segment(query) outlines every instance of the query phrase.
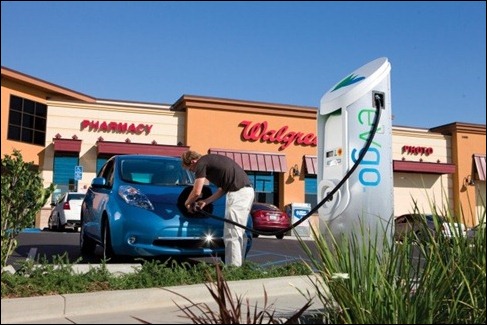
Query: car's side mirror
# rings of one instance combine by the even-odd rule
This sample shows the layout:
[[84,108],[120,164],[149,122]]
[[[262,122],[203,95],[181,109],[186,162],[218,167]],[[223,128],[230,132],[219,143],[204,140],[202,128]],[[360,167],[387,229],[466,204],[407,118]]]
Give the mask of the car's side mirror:
[[91,185],[94,188],[98,188],[105,187],[107,184],[106,179],[102,177],[97,177],[93,179]]

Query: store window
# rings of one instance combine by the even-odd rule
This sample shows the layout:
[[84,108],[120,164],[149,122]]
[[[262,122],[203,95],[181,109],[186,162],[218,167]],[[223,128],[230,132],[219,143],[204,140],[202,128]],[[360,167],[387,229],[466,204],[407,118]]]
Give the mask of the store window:
[[45,146],[47,111],[47,105],[16,96],[11,95],[9,109],[8,130],[7,139],[32,144]]
[[317,176],[315,175],[306,175],[305,180],[305,203],[307,203],[311,204],[311,207],[315,207],[317,204]]
[[270,203],[275,205],[279,205],[278,198],[278,182],[277,184],[278,177],[274,177],[274,173],[270,172],[251,172],[247,171],[247,173],[255,191],[255,202]]
[[78,166],[79,160],[78,153],[61,152],[57,152],[54,157],[53,174],[53,181],[56,186],[56,188],[61,189],[62,193],[69,191],[77,191],[77,182],[74,178],[75,170],[75,166]]
[[98,155],[96,162],[96,172],[97,176],[103,166],[108,160],[113,155]]

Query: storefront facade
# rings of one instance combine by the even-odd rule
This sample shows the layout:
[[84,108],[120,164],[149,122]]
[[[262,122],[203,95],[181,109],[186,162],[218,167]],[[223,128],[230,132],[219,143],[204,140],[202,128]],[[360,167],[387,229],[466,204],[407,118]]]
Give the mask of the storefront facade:
[[[216,153],[225,155],[237,161],[246,171],[249,175],[256,191],[256,196],[259,201],[271,203],[281,207],[292,202],[305,202],[306,182],[313,182],[315,187],[307,192],[316,194],[316,171],[308,171],[305,166],[303,157],[308,156],[316,157],[316,108],[310,107],[301,107],[215,98],[188,96],[183,96],[171,107],[176,111],[186,112],[186,144],[200,153]],[[316,205],[316,195],[311,199],[311,204]]]
[[[255,187],[257,201],[272,203],[282,208],[289,203],[309,203],[316,206],[317,142],[316,108],[197,96],[183,96],[173,104],[155,104],[96,99],[2,67],[2,156],[20,150],[25,161],[32,161],[41,171],[46,184],[54,183],[63,190],[84,190],[105,161],[114,154],[145,153],[178,156],[188,148],[203,153],[216,153],[231,157],[247,171]],[[454,210],[457,215],[460,210],[468,226],[474,225],[485,211],[479,202],[485,202],[485,125],[455,123],[427,130],[404,127],[393,127],[394,208],[396,216],[413,210],[414,201],[420,212],[430,213],[434,208],[440,212]],[[44,227],[49,210],[48,204],[35,224],[39,227]],[[74,170],[81,167],[82,173],[77,180]],[[467,195],[471,201],[464,201]]]

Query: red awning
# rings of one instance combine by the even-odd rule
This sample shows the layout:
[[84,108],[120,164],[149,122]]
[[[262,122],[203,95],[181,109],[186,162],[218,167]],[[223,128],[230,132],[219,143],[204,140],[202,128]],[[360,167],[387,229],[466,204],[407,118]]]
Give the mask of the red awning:
[[209,149],[209,153],[214,154],[218,154],[226,156],[232,159],[240,166],[247,171],[254,171],[277,172],[287,172],[287,168],[286,159],[285,155],[281,154],[261,152],[254,152],[236,151],[221,149],[215,149],[211,148],[213,149]]
[[[407,161],[393,160],[393,171],[398,172],[428,173],[439,174],[452,174],[456,172],[456,167],[454,164],[419,162]],[[317,160],[317,156],[305,155],[304,157],[306,170],[307,174],[316,175],[318,167]],[[485,154],[483,157],[483,165],[480,169],[485,180]],[[475,160],[478,161],[481,166],[481,161],[482,157]],[[479,172],[479,178],[480,176],[481,172]]]
[[79,153],[81,149],[81,144],[82,140],[72,139],[65,139],[55,138],[53,139],[54,145],[54,151],[57,152],[72,152]]
[[176,157],[180,157],[183,152],[187,151],[189,147],[185,146],[160,145],[154,144],[128,143],[122,142],[100,141],[97,144],[97,154],[109,154],[113,155],[120,154],[140,154],[163,155]]
[[456,167],[454,164],[442,163],[416,162],[414,161],[409,161],[393,160],[393,172],[410,172],[417,173],[440,174],[451,174],[455,173]]
[[305,164],[306,170],[306,174],[315,175],[317,175],[317,171],[318,167],[317,157],[315,156],[308,155],[304,155]]
[[473,156],[475,164],[476,170],[477,179],[483,181],[487,180],[486,179],[486,155],[484,154],[474,154]]

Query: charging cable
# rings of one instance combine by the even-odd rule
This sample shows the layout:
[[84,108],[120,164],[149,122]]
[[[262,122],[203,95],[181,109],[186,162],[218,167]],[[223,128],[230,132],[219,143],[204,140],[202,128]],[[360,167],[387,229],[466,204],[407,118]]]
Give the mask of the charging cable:
[[383,104],[381,97],[377,92],[374,96],[374,100],[377,112],[376,113],[373,125],[371,131],[363,148],[360,152],[359,156],[352,167],[335,187],[313,208],[303,217],[287,228],[277,231],[271,232],[259,231],[248,227],[228,219],[217,216],[200,209],[196,210],[206,216],[229,223],[259,235],[267,235],[272,236],[286,233],[302,223],[317,211],[322,205],[331,200],[333,196],[340,188],[351,176],[364,158],[372,142],[378,128],[381,115],[381,111]]

